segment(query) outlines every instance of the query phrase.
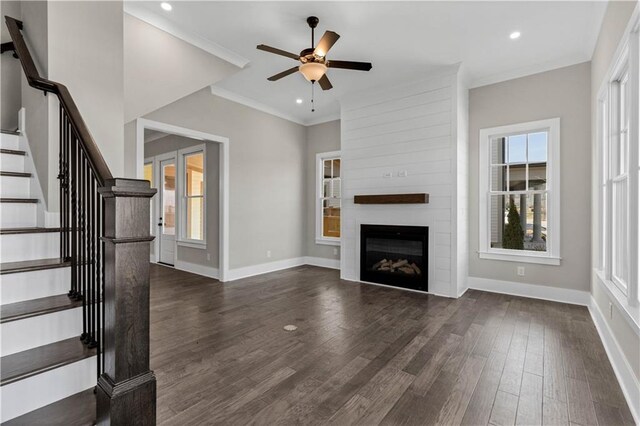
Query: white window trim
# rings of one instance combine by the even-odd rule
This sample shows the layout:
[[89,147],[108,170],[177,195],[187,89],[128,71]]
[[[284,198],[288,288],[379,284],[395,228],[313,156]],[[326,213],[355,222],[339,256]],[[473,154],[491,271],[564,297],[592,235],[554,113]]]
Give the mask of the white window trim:
[[[176,244],[180,246],[206,250],[207,246],[207,222],[206,218],[207,206],[207,191],[206,148],[206,144],[201,144],[190,147],[181,149],[177,151],[177,165],[178,185],[177,196],[179,200],[179,210],[181,213],[179,219],[179,228],[177,233]],[[185,176],[186,170],[185,162],[186,156],[199,152],[203,153],[204,190],[203,203],[204,214],[203,223],[203,241],[186,238],[187,214],[186,180]]]
[[630,236],[629,243],[629,284],[625,292],[613,281],[611,268],[612,236],[610,219],[611,215],[612,191],[609,168],[611,159],[609,154],[611,109],[610,96],[612,82],[618,79],[623,69],[628,69],[631,98],[629,102],[629,113],[631,117],[629,130],[628,194],[638,194],[640,168],[640,154],[638,144],[633,142],[640,138],[640,101],[639,97],[640,63],[640,19],[636,11],[621,40],[609,70],[598,93],[597,140],[596,152],[600,154],[599,161],[594,162],[594,168],[598,167],[598,222],[597,226],[599,246],[598,261],[594,268],[596,279],[604,288],[621,311],[627,313],[623,316],[636,332],[640,327],[640,305],[639,294],[640,278],[638,268],[640,257],[639,248],[640,230],[638,197],[629,196],[628,216],[629,222],[628,231]]
[[[560,168],[560,118],[548,119],[484,129],[480,130],[479,177],[479,257],[484,259],[553,265],[560,265]],[[547,207],[548,225],[547,251],[543,253],[529,250],[513,250],[490,248],[490,226],[488,226],[490,215],[490,205],[488,199],[490,180],[490,169],[489,164],[490,142],[491,138],[502,137],[523,133],[532,133],[538,131],[548,131],[547,188]]]
[[[315,240],[316,244],[336,246],[340,246],[340,238],[323,236],[322,227],[322,205],[321,200],[324,176],[323,171],[323,160],[336,157],[341,157],[341,151],[332,151],[316,154],[316,177],[315,181],[316,193],[315,223],[316,231],[316,236]],[[342,185],[341,187],[341,196],[342,194]],[[342,227],[342,219],[341,222],[341,229]],[[342,178],[342,172],[341,174],[341,180]]]

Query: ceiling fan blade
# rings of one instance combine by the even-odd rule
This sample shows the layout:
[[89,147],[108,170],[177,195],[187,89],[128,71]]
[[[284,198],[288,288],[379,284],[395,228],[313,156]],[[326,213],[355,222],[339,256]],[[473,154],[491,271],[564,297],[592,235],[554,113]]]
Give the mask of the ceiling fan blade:
[[332,31],[326,31],[317,45],[314,51],[314,55],[320,57],[324,57],[331,48],[340,37],[340,35]]
[[372,68],[372,64],[368,62],[341,61],[339,60],[332,60],[327,62],[327,66],[330,68],[334,68],[355,70],[364,71],[368,71]]
[[269,81],[276,81],[284,77],[294,73],[300,68],[296,66],[289,69],[274,75],[268,78]]
[[299,60],[299,55],[289,52],[276,48],[262,44],[261,44],[257,46],[257,49],[283,56],[291,58],[297,60]]
[[319,84],[323,90],[329,90],[333,87],[331,83],[326,74],[324,74],[318,81]]

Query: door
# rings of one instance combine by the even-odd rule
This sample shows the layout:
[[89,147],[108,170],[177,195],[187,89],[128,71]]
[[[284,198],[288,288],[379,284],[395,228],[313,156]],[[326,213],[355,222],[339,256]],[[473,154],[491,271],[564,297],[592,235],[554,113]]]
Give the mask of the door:
[[175,247],[176,221],[176,162],[175,158],[160,161],[161,184],[160,199],[160,214],[158,224],[158,234],[160,235],[159,262],[167,264],[174,265]]

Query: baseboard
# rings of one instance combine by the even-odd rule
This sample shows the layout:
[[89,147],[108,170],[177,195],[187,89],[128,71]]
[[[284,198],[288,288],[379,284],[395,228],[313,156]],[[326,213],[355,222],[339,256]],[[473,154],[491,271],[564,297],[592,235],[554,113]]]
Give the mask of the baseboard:
[[329,258],[312,257],[308,256],[304,258],[304,263],[308,265],[316,266],[321,267],[333,269],[340,269],[340,259],[327,259]]
[[590,298],[589,310],[594,323],[602,341],[609,359],[627,402],[636,424],[640,424],[640,384],[633,371],[628,361],[624,355],[615,337],[607,323],[595,300]]
[[188,262],[179,260],[176,260],[174,267],[176,269],[212,278],[219,279],[219,269],[212,267]]
[[555,287],[497,280],[469,276],[468,281],[468,288],[472,289],[505,294],[564,303],[586,306],[590,306],[590,293],[586,291],[575,290]]
[[298,257],[297,258],[293,258],[276,261],[228,270],[227,281],[232,281],[253,276],[277,271],[303,265],[305,264],[305,257]]

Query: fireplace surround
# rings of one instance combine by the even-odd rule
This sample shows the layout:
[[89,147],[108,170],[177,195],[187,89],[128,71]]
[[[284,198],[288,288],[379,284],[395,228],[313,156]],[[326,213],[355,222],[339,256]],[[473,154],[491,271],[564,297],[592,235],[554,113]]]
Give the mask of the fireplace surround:
[[360,281],[383,284],[422,291],[428,291],[428,240],[429,228],[422,226],[398,226],[362,224],[360,242],[361,247],[360,266]]

